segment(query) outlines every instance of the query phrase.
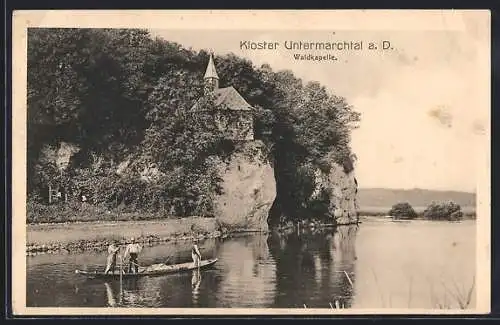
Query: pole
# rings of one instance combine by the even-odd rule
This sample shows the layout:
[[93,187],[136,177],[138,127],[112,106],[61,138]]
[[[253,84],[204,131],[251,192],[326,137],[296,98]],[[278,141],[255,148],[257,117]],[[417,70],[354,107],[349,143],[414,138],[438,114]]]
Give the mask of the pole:
[[123,279],[122,281],[123,275],[122,277],[123,272],[122,271],[123,262],[123,258],[124,257],[120,256],[120,296],[119,301],[121,306],[122,302],[122,295],[123,297],[122,283]]
[[52,202],[52,191],[51,184],[49,183],[48,187],[49,197],[48,195],[49,204],[53,203]]

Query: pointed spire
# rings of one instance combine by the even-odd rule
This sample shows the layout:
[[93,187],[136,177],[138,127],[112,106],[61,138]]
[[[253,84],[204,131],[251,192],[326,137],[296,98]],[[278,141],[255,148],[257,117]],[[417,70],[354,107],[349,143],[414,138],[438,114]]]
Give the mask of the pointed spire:
[[218,80],[219,78],[217,74],[214,62],[212,53],[210,53],[209,63],[208,64],[205,75],[204,74],[204,79],[213,78]]

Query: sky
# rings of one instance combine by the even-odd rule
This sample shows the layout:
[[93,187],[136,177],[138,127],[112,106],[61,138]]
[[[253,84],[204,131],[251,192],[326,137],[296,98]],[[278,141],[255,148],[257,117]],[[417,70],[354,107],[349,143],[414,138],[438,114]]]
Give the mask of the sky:
[[[304,81],[319,81],[333,94],[344,97],[361,115],[360,127],[352,133],[352,148],[358,158],[355,173],[361,187],[400,188],[410,189],[415,188],[466,191],[472,192],[476,190],[479,150],[484,147],[489,128],[489,111],[485,107],[484,88],[488,86],[483,74],[490,69],[481,58],[479,51],[487,36],[479,34],[473,28],[466,31],[354,31],[319,31],[247,30],[243,31],[215,30],[169,30],[153,29],[152,35],[176,42],[187,48],[212,50],[217,56],[231,53],[250,59],[256,67],[268,63],[275,71],[288,69]],[[365,49],[361,51],[292,51],[284,49],[283,42],[287,40],[296,41],[362,41]],[[275,50],[249,50],[240,48],[240,42],[246,40],[280,42],[280,47]],[[339,61],[298,61],[293,58],[294,53],[335,54]],[[391,41],[392,50],[366,50],[369,41],[374,41],[378,44],[383,40]]]

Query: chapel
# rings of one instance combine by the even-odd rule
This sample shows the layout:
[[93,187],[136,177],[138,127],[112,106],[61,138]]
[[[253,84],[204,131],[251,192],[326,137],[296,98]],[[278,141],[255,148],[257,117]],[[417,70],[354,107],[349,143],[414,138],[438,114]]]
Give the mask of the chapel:
[[[211,53],[204,77],[204,96],[213,95],[214,108],[211,112],[218,123],[220,130],[223,134],[225,139],[237,141],[246,141],[254,139],[253,112],[252,106],[243,98],[235,88],[231,86],[222,88],[219,88],[219,77],[216,70],[213,56]],[[192,110],[200,112],[202,111],[199,107],[198,102],[193,105]]]

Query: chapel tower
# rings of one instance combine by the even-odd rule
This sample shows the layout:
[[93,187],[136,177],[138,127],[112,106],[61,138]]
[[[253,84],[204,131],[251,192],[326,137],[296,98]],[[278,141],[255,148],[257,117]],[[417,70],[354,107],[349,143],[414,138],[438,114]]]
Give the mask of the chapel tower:
[[219,79],[215,66],[212,53],[210,56],[209,61],[204,77],[204,91],[205,95],[212,92],[216,91],[219,87]]

